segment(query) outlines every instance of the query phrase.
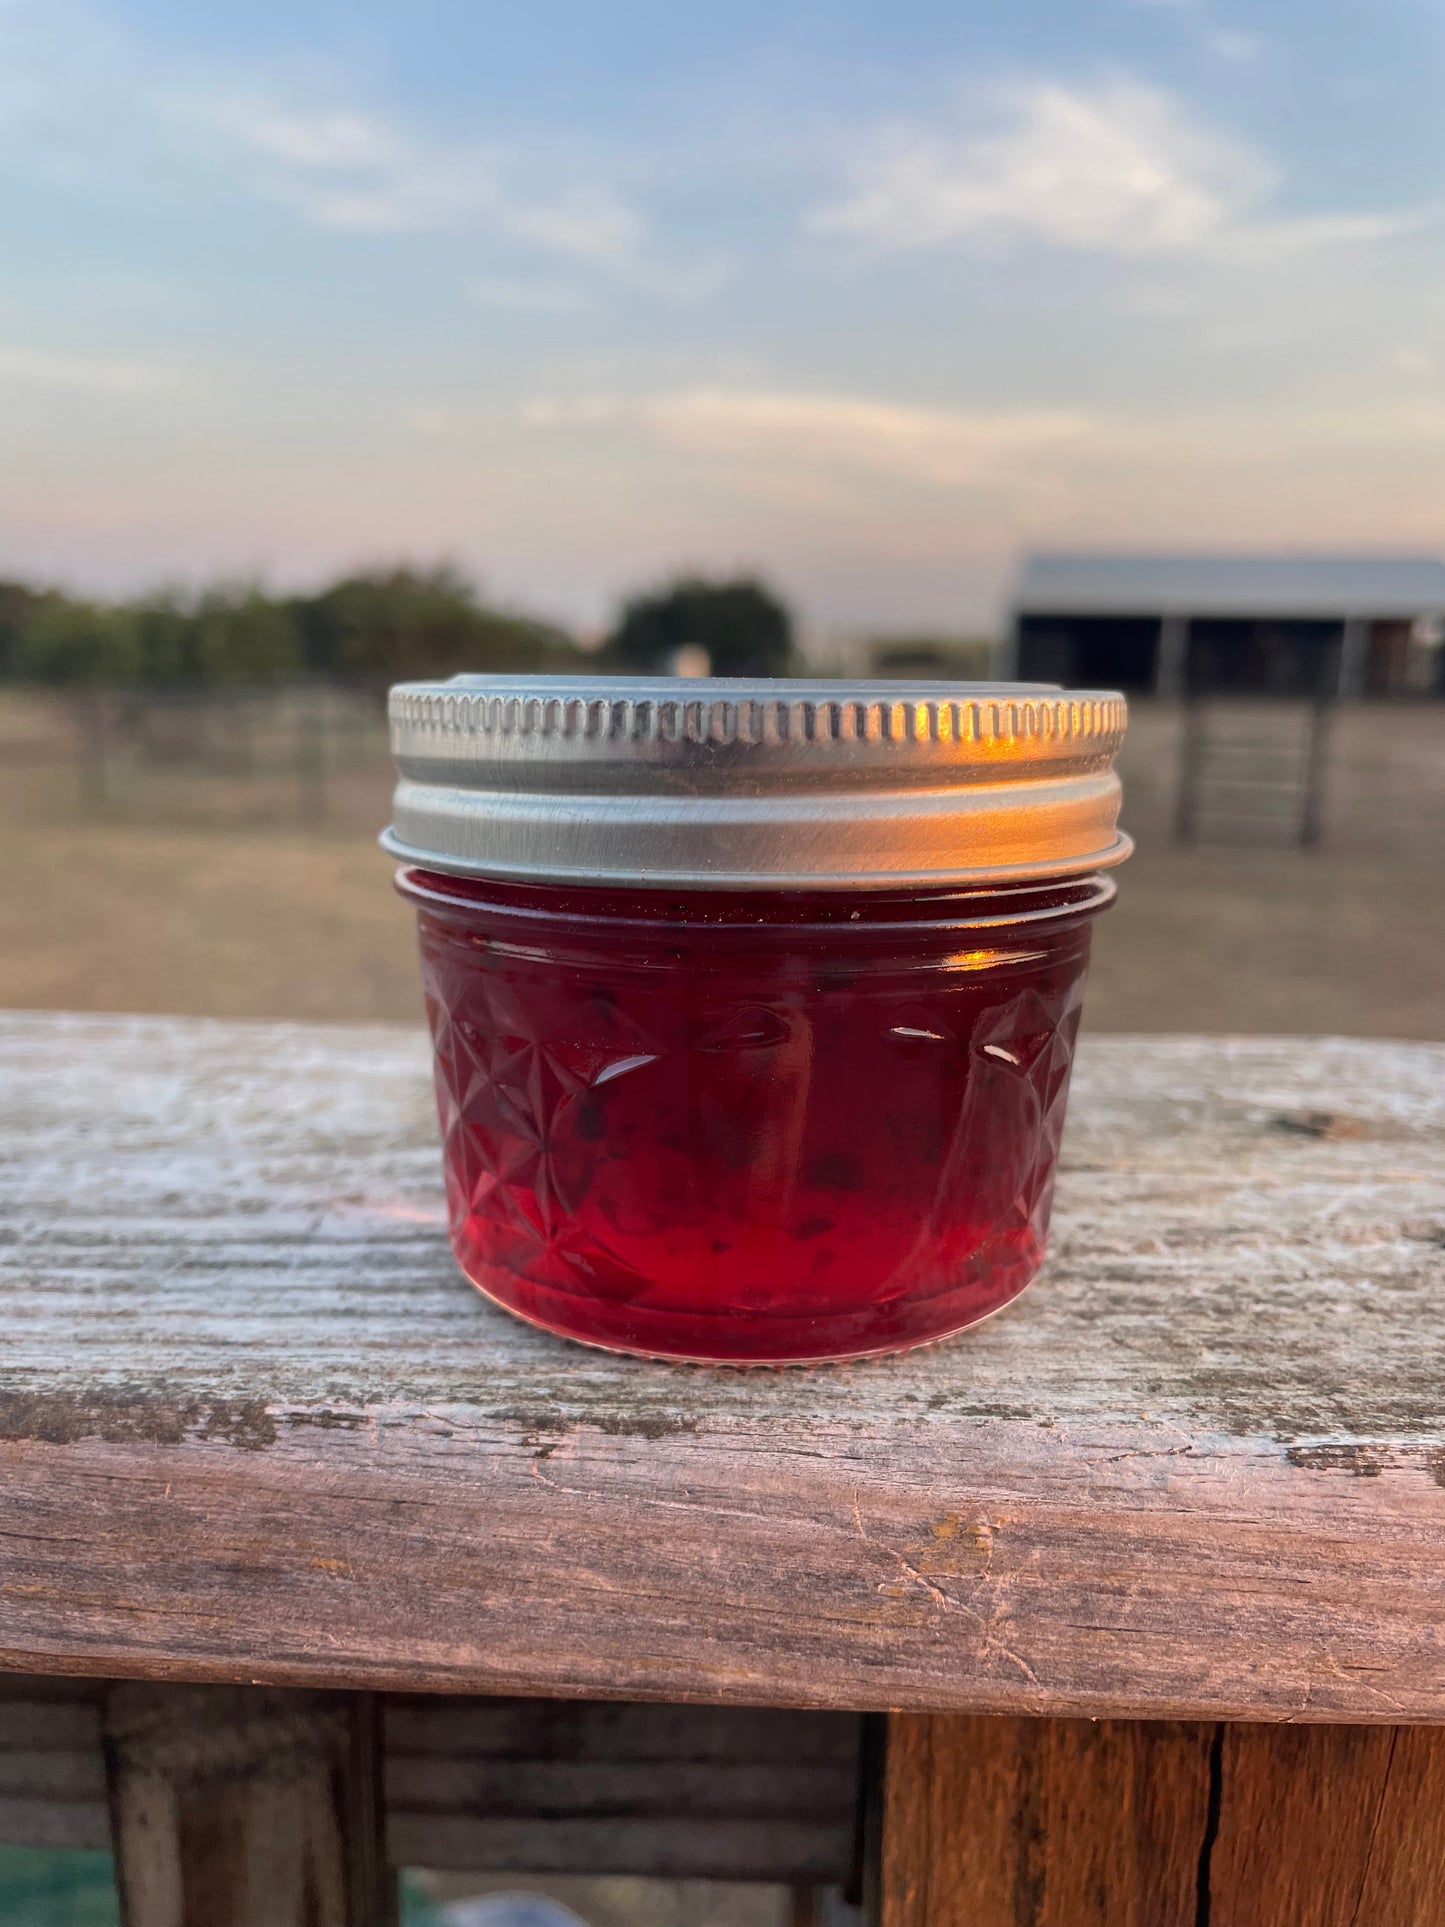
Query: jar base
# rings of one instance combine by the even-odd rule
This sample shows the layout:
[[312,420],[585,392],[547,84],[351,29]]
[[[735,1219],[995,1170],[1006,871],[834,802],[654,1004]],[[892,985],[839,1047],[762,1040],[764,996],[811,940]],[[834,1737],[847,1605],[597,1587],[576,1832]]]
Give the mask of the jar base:
[[1035,1281],[1032,1277],[1003,1299],[944,1331],[875,1347],[844,1352],[774,1359],[725,1356],[710,1357],[692,1353],[672,1353],[572,1334],[517,1309],[478,1282],[459,1262],[459,1273],[480,1296],[512,1318],[555,1339],[613,1356],[634,1358],[654,1363],[708,1369],[781,1371],[843,1366],[897,1356],[938,1346],[982,1325],[1013,1305]]

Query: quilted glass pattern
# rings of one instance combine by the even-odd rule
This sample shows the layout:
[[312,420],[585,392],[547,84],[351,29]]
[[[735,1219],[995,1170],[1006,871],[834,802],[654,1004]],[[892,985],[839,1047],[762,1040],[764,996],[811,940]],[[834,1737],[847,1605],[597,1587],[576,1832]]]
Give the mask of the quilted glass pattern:
[[851,931],[802,924],[722,929],[700,917],[655,930],[626,916],[536,915],[537,890],[520,911],[500,886],[486,886],[494,901],[422,906],[420,948],[435,1064],[452,1237],[463,1269],[490,1296],[525,1317],[575,1339],[658,1356],[759,1364],[854,1356],[935,1340],[998,1308],[1026,1285],[1042,1259],[1087,958],[1088,920],[1078,914],[1038,928],[989,930],[987,948],[961,948],[957,929],[902,918]]

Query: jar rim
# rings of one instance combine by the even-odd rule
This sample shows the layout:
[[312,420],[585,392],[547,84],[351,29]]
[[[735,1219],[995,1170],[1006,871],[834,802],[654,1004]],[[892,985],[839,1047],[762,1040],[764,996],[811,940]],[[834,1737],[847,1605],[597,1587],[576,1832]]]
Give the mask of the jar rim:
[[[886,931],[891,937],[1011,928],[1028,929],[1089,918],[1109,907],[1117,896],[1117,882],[1104,871],[1074,878],[1030,880],[1034,885],[1008,883],[1000,890],[985,884],[961,893],[988,899],[1016,891],[1022,895],[1073,884],[1082,892],[1072,901],[970,916],[909,917],[902,901],[898,917],[854,922],[844,919],[791,919],[784,925],[768,920],[704,924],[683,916],[635,916],[589,905],[583,913],[589,921],[613,930],[628,928],[662,937],[670,931],[707,929],[720,935],[785,930],[804,936],[824,933],[846,939]],[[400,895],[420,908],[464,918],[471,912],[552,924],[573,920],[580,912],[532,903],[501,902],[437,890],[424,881],[425,865],[399,866],[393,882]],[[504,889],[517,880],[458,878],[475,886],[498,880]],[[872,896],[908,897],[907,890],[869,891]],[[594,884],[569,886],[600,893],[604,887]],[[943,890],[932,893],[936,899],[952,893]],[[638,895],[660,894],[638,888]]]

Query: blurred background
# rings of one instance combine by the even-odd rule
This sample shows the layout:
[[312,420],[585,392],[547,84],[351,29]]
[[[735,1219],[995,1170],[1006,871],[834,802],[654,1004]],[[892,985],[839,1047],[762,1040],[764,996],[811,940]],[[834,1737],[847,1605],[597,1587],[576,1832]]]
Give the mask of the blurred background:
[[[1283,0],[1044,0],[1021,11],[919,0],[681,8],[650,0],[410,0],[217,0],[0,0],[0,422],[0,1005],[419,1022],[411,933],[373,841],[389,809],[383,690],[391,678],[480,668],[1029,677],[1130,692],[1126,819],[1140,846],[1098,936],[1087,1023],[1096,1029],[1330,1032],[1445,1037],[1445,15],[1428,0],[1323,9]],[[106,1868],[0,1853],[0,1916],[35,1927],[114,1918]],[[593,1924],[785,1920],[787,1896],[685,1895],[614,1881],[558,1895]],[[415,1876],[411,1918],[502,1923],[494,1901]]]
[[1445,492],[1445,18],[1425,0],[1316,11],[1299,0],[1074,0],[1022,9],[740,1],[702,13],[641,1],[540,0],[525,10],[447,0],[267,0],[195,11],[170,0],[0,0],[0,197],[8,233],[0,301],[0,798],[0,1004],[414,1020],[411,936],[370,841],[388,813],[381,691],[390,677],[484,667],[999,674],[1125,687],[1134,699],[1126,814],[1142,850],[1100,932],[1088,1022],[1097,1027],[1443,1034]]

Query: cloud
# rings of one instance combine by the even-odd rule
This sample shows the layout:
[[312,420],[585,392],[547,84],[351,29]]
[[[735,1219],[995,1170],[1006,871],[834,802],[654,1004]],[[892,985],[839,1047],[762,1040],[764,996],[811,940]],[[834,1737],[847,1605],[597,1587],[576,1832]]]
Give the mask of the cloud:
[[[604,180],[559,167],[535,152],[525,156],[495,145],[422,141],[391,120],[344,108],[304,114],[256,97],[191,97],[170,99],[166,110],[174,120],[250,160],[249,186],[323,230],[375,237],[444,234],[501,240],[602,272],[616,283],[676,304],[700,301],[715,292],[735,272],[732,258],[716,252],[679,260],[657,245],[647,217]],[[486,305],[556,312],[591,305],[584,297],[540,291],[542,284],[504,275],[472,296]]]
[[866,470],[943,487],[970,487],[989,480],[1018,461],[1077,439],[1091,427],[1091,418],[1082,412],[1044,409],[958,409],[922,407],[847,395],[777,390],[697,387],[643,398],[602,394],[534,401],[522,411],[528,424],[546,429],[628,423],[669,447],[726,460],[818,468]]
[[0,386],[49,389],[118,397],[150,395],[179,385],[175,371],[153,364],[0,344]]
[[583,186],[548,204],[506,205],[501,212],[501,223],[510,233],[545,250],[579,259],[611,264],[630,263],[636,259],[644,233],[642,217],[615,197],[610,190],[599,186]]
[[405,146],[390,127],[369,115],[343,111],[303,116],[262,106],[251,111],[237,113],[232,122],[235,132],[258,152],[307,169],[391,169],[405,162]]
[[1175,96],[1133,80],[1116,80],[1090,89],[1042,81],[1007,90],[996,103],[1003,120],[987,132],[956,126],[940,131],[900,125],[874,135],[854,169],[850,191],[812,217],[814,231],[857,239],[887,250],[1029,240],[1079,252],[1140,258],[1305,252],[1373,243],[1426,226],[1438,217],[1433,207],[1290,219],[1270,218],[1261,211],[1279,184],[1274,166],[1247,143],[1201,124]]
[[814,218],[817,229],[894,247],[923,247],[972,238],[1030,237],[1077,250],[1146,255],[1194,250],[1223,230],[1271,186],[1271,170],[1252,150],[1198,127],[1168,95],[1135,82],[1120,81],[1092,90],[1039,82],[1006,94],[1007,125],[988,133],[930,134],[900,127],[873,140],[850,195]]
[[1440,223],[1442,209],[1433,203],[1417,207],[1370,213],[1253,221],[1221,237],[1217,252],[1223,255],[1279,257],[1370,246],[1423,231]]
[[624,276],[648,273],[647,222],[608,185],[597,180],[539,182],[547,167],[523,167],[514,155],[480,144],[423,142],[389,120],[345,108],[302,113],[261,98],[190,98],[171,101],[173,115],[255,158],[254,185],[313,225],[331,231],[382,236],[439,233],[499,235],[541,252],[605,268]]

